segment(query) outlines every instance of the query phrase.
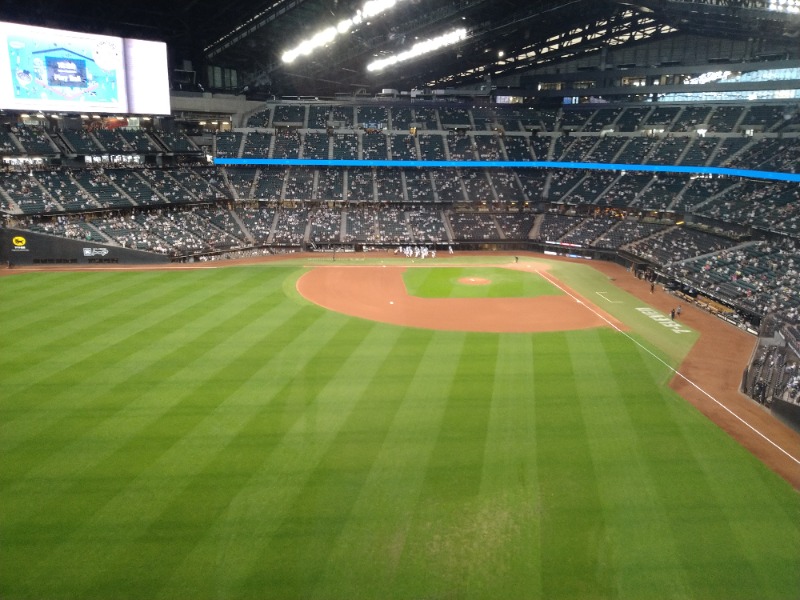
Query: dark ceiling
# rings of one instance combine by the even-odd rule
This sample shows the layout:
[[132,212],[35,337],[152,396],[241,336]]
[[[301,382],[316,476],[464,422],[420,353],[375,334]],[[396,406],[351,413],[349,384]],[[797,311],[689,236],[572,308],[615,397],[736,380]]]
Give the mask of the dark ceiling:
[[[105,0],[0,0],[0,19],[36,25],[165,41],[169,45],[172,68],[181,68],[187,59],[200,75],[198,81],[206,83],[204,65],[236,68],[240,75],[237,85],[284,95],[331,95],[336,92],[376,92],[383,88],[406,89],[488,83],[491,79],[537,64],[557,61],[576,54],[595,52],[612,38],[618,43],[632,43],[673,34],[675,30],[728,37],[796,35],[800,27],[784,19],[743,19],[741,11],[719,2],[700,3],[677,0],[467,0],[398,0],[396,7],[339,37],[329,46],[286,66],[280,60],[281,54],[304,38],[353,15],[363,4],[363,0],[188,0],[184,1],[144,0],[122,3]],[[415,41],[433,37],[457,27],[466,27],[469,37],[457,45],[375,74],[366,70],[367,62],[409,48]],[[525,53],[525,59],[512,60]],[[497,57],[502,49],[505,59]]]

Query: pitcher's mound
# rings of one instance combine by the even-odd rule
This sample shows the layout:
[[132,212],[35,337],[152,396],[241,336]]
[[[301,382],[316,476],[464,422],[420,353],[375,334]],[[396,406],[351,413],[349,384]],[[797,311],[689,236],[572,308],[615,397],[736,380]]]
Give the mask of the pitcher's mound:
[[458,282],[462,284],[469,285],[477,285],[475,286],[487,285],[491,283],[491,280],[485,278],[473,277],[465,277],[459,279]]

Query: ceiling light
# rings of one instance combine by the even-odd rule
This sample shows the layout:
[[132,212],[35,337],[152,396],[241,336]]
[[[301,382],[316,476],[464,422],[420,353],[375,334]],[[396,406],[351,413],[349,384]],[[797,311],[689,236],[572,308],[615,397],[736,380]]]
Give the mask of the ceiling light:
[[351,18],[342,20],[335,26],[330,26],[308,39],[301,42],[296,46],[282,54],[281,59],[284,63],[291,63],[299,57],[307,55],[318,48],[328,45],[339,35],[345,34],[355,26],[360,25],[364,20],[382,13],[395,6],[401,0],[368,0]]
[[399,54],[375,61],[366,66],[368,71],[379,71],[385,68],[404,61],[411,60],[417,57],[437,50],[443,47],[454,44],[465,39],[467,35],[466,29],[461,28],[434,38],[416,43],[410,49]]

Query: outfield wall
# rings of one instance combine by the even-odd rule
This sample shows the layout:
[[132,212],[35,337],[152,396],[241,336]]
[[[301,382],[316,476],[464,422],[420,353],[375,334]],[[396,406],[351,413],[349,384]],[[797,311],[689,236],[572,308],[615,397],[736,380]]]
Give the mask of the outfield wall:
[[1,229],[0,234],[0,261],[8,267],[47,264],[156,264],[170,262],[168,257],[152,253],[82,240],[73,240],[50,235],[15,229]]

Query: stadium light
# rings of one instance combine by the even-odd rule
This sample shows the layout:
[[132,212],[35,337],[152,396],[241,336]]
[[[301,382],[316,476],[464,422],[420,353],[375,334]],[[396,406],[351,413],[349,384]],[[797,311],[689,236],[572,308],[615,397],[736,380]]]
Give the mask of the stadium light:
[[293,48],[283,53],[281,58],[284,63],[291,63],[299,57],[308,55],[318,48],[328,45],[339,35],[345,34],[353,28],[363,23],[367,19],[378,15],[392,8],[401,0],[369,0],[351,17],[341,21],[335,26],[329,26],[308,39],[304,40]]
[[401,62],[404,62],[435,51],[441,48],[455,44],[467,38],[467,32],[464,27],[431,39],[424,40],[415,44],[408,50],[392,56],[374,61],[367,66],[367,71],[378,71]]
[[800,14],[800,0],[769,0],[767,7],[769,10],[793,14]]

